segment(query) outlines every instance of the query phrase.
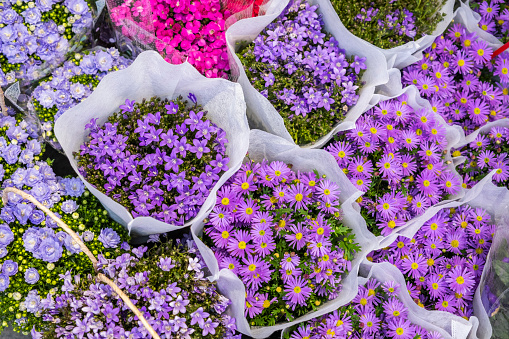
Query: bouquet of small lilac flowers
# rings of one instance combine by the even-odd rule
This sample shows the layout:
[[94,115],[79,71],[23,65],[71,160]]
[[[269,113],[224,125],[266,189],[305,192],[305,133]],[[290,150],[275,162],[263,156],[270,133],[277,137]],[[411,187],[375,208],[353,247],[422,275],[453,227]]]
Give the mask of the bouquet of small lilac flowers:
[[[122,245],[129,252],[109,260],[99,255],[99,269],[113,279],[117,286],[126,293],[161,338],[241,338],[236,333],[236,320],[225,313],[231,301],[217,292],[216,285],[204,277],[206,267],[193,241],[182,242],[178,238],[175,245],[170,242],[157,244],[148,251],[146,246],[130,249],[127,244]],[[109,285],[95,281],[82,275],[76,275],[69,271],[62,275],[64,282],[59,296],[48,295],[41,301],[44,323],[42,333],[33,333],[35,338],[99,337],[104,338],[145,338],[150,336],[146,329]]]
[[95,89],[103,77],[111,72],[124,69],[132,62],[121,56],[116,48],[111,48],[106,50],[93,50],[80,53],[76,53],[60,67],[53,71],[51,75],[37,86],[32,93],[31,100],[28,105],[32,115],[39,121],[42,126],[42,136],[48,140],[56,149],[62,149],[53,133],[54,122],[67,110],[87,98]]
[[467,205],[463,205],[455,209],[443,209],[423,225],[412,239],[401,236],[397,238],[395,242],[383,250],[374,253],[367,259],[377,262],[389,262],[399,268],[404,274],[410,295],[418,305],[429,310],[435,309],[452,313],[468,319],[473,314],[473,303],[474,295],[480,280],[496,226],[489,224],[491,217],[483,208],[473,208]]
[[325,31],[323,19],[316,12],[318,8],[303,0],[292,0],[285,10],[255,38],[253,42],[240,50],[237,54],[245,69],[246,74],[253,87],[266,97],[283,118],[285,126],[294,141],[299,145],[312,143],[325,136],[338,124],[358,101],[362,75],[366,67],[366,58],[355,56],[348,57],[335,38]]
[[424,58],[419,62],[406,68],[402,71],[404,84],[413,84],[417,86],[422,96],[430,101],[435,112],[439,113],[450,124],[460,125],[468,134],[483,126],[488,122],[508,117],[508,112],[505,108],[509,102],[509,52],[504,52],[491,60],[493,49],[474,32],[470,32],[458,22],[449,28],[447,33],[437,38],[431,47],[424,51]]
[[368,280],[365,286],[359,286],[358,293],[352,302],[330,313],[303,323],[284,334],[284,339],[327,338],[343,339],[380,338],[388,338],[411,339],[417,338],[426,339],[439,339],[443,336],[437,331],[428,331],[420,326],[412,323],[408,318],[409,309],[398,296],[400,289],[405,287],[394,281],[389,280],[382,283],[373,278]]
[[226,155],[226,133],[206,117],[207,112],[198,104],[194,95],[190,94],[191,105],[180,96],[173,100],[154,98],[137,103],[127,100],[125,105],[120,106],[120,111],[110,116],[108,122],[99,128],[94,118],[85,128],[90,130],[90,140],[84,143],[78,156],[79,169],[84,178],[99,190],[130,210],[133,217],[150,216],[163,222],[181,226],[196,216],[209,193],[221,176],[228,168],[229,159]]
[[330,153],[334,156],[340,167],[355,186],[366,194],[357,200],[362,208],[361,213],[367,221],[368,229],[377,235],[390,235],[393,229],[422,214],[430,207],[459,192],[461,188],[461,178],[448,169],[444,156],[447,148],[446,129],[433,112],[425,107],[414,108],[408,103],[409,97],[406,93],[397,98],[385,101],[378,104],[358,119],[354,129],[338,133],[326,149]]
[[0,2],[0,86],[5,86],[18,80],[37,80],[45,74],[41,72],[50,65],[55,66],[64,61],[66,55],[73,46],[77,39],[81,39],[92,25],[93,17],[92,1],[80,0],[50,0],[44,1],[10,0]]
[[458,173],[463,176],[463,185],[467,188],[471,188],[493,170],[496,170],[493,179],[499,187],[508,187],[509,171],[509,148],[507,142],[509,139],[509,128],[502,126],[493,126],[486,132],[478,134],[475,139],[471,142],[456,150],[451,154],[455,157],[463,155],[467,157],[466,161],[462,164],[457,166]]
[[469,3],[471,8],[481,16],[481,19],[478,25],[483,30],[493,35],[506,44],[509,40],[509,7],[504,0],[471,0]]
[[[7,204],[2,205],[0,217],[5,223],[0,226],[0,261],[1,268],[0,279],[0,318],[3,322],[2,328],[13,322],[14,330],[27,332],[33,327],[39,328],[40,324],[41,299],[49,293],[56,293],[58,287],[62,286],[61,274],[69,270],[84,274],[93,273],[94,269],[88,258],[82,253],[79,245],[50,218],[45,216],[44,212],[14,193],[9,193]],[[3,181],[3,187],[14,187],[29,193],[58,216],[72,229],[76,232],[94,254],[101,253],[107,258],[120,254],[120,244],[130,238],[122,226],[111,220],[96,198],[87,191],[79,178],[57,178],[50,166],[45,162],[36,162],[33,167],[17,169],[10,178]]]
[[326,301],[336,298],[341,289],[342,275],[351,269],[351,261],[360,248],[355,242],[355,236],[350,229],[342,225],[339,198],[339,188],[337,184],[315,173],[294,173],[290,166],[280,161],[256,163],[249,160],[219,191],[216,204],[204,228],[204,240],[211,246],[221,269],[228,269],[239,276],[246,288],[245,315],[251,326],[271,326],[282,321],[290,321],[313,310]]

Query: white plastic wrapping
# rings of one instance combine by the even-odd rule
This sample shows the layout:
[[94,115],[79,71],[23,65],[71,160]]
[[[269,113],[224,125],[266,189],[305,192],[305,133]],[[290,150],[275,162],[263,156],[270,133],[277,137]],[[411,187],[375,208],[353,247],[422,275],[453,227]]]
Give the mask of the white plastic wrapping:
[[[271,103],[252,86],[244,71],[244,67],[236,54],[237,43],[246,41],[250,43],[261,33],[264,28],[277,18],[288,4],[290,0],[271,0],[267,5],[266,15],[241,20],[230,26],[226,33],[226,37],[232,73],[235,77],[238,70],[238,83],[243,87],[247,108],[247,113],[251,129],[263,130],[293,142],[292,138],[286,128],[283,119]],[[355,55],[368,58],[365,61],[367,68],[361,80],[365,83],[360,89],[358,102],[348,112],[344,120],[332,128],[330,132],[313,143],[305,146],[311,148],[321,148],[339,131],[353,127],[356,120],[367,109],[376,87],[385,83],[389,80],[385,56],[373,46],[351,34],[340,22],[329,0],[308,0],[312,5],[319,5],[318,13],[323,14],[324,28],[339,42],[339,46],[345,50],[348,56]]]
[[473,10],[471,9],[469,0],[464,1],[460,1],[462,10],[464,13],[464,18],[469,20],[464,22],[468,22],[467,29],[471,32],[475,31],[482,39],[489,43],[493,46],[499,46],[498,47],[502,46],[502,42],[497,38],[491,34],[481,29],[478,24],[481,19],[481,16]]
[[101,202],[114,220],[127,227],[132,236],[139,236],[162,233],[182,228],[204,218],[214,205],[217,191],[224,182],[240,168],[248,148],[249,132],[241,86],[222,79],[210,79],[203,76],[188,63],[177,65],[167,64],[159,54],[153,51],[148,51],[140,54],[136,60],[126,69],[111,73],[104,77],[94,92],[85,100],[65,113],[56,121],[54,130],[57,138],[75,171],[78,173],[76,160],[73,153],[78,151],[88,135],[84,127],[92,118],[98,118],[98,124],[102,125],[112,113],[116,112],[126,99],[140,101],[144,98],[148,99],[155,96],[171,99],[181,95],[186,98],[189,93],[195,93],[198,102],[208,112],[207,117],[226,132],[228,143],[226,152],[230,159],[228,171],[224,173],[216,184],[195,218],[182,226],[168,224],[150,217],[141,217],[133,218],[126,208],[96,189],[80,175],[86,186]]
[[280,137],[271,135],[259,130],[252,130],[250,136],[249,159],[259,162],[265,159],[272,161],[278,160],[293,165],[293,170],[308,171],[316,170],[321,174],[326,174],[328,179],[337,183],[341,191],[340,200],[342,204],[343,216],[343,224],[352,229],[356,237],[355,241],[361,246],[361,251],[356,254],[352,262],[352,269],[342,281],[343,289],[338,298],[323,304],[318,311],[310,313],[291,322],[278,324],[274,326],[264,327],[250,327],[244,314],[245,302],[245,288],[241,280],[230,271],[226,269],[219,270],[217,261],[211,249],[206,246],[199,238],[203,232],[204,224],[202,220],[191,226],[193,237],[212,275],[210,280],[218,280],[219,291],[233,302],[229,311],[231,316],[236,318],[238,330],[247,335],[257,338],[265,338],[275,331],[283,329],[332,311],[349,302],[354,298],[358,290],[358,268],[362,261],[378,242],[375,236],[367,230],[365,221],[359,213],[353,209],[352,203],[360,196],[361,192],[357,190],[340,169],[333,157],[325,151],[300,148],[294,144]]

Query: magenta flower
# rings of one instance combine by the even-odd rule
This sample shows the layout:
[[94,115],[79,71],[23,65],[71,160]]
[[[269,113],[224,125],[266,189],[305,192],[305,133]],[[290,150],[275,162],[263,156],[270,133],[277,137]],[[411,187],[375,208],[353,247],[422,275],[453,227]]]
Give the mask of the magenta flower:
[[311,288],[307,286],[306,281],[300,277],[291,277],[285,284],[285,290],[288,294],[284,297],[290,302],[290,304],[294,310],[297,304],[301,305],[305,304],[306,300],[311,293]]

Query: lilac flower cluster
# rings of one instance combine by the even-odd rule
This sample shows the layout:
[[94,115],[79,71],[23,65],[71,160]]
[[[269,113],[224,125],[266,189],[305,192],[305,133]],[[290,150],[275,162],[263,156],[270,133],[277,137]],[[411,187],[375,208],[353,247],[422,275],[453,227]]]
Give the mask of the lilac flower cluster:
[[42,133],[44,137],[52,141],[53,146],[60,148],[57,140],[53,133],[53,127],[56,120],[67,110],[73,107],[88,97],[95,89],[103,77],[111,72],[124,69],[132,62],[121,56],[116,48],[111,48],[107,50],[88,51],[83,53],[77,53],[60,67],[53,71],[51,75],[37,86],[34,90],[30,101],[28,105],[31,112],[39,120],[42,125]]
[[221,269],[226,268],[238,275],[247,288],[245,314],[250,320],[251,325],[264,326],[273,325],[277,322],[291,320],[313,310],[323,302],[336,298],[341,289],[342,274],[351,269],[351,260],[359,248],[350,229],[341,224],[339,189],[337,184],[314,173],[293,172],[289,166],[280,161],[260,163],[248,162],[219,190],[216,204],[204,229],[205,239],[211,246]]
[[43,76],[42,72],[47,64],[56,65],[64,60],[66,55],[71,47],[73,36],[84,34],[88,28],[92,26],[92,10],[86,0],[48,0],[35,2],[26,0],[8,0],[0,3],[0,86],[5,86],[18,80],[35,80]]
[[475,32],[470,33],[460,24],[454,24],[448,30],[446,34],[438,37],[430,48],[424,50],[424,57],[420,62],[403,69],[403,84],[415,84],[419,89],[421,95],[430,101],[435,112],[440,113],[449,124],[459,124],[468,134],[490,121],[509,117],[509,111],[505,108],[509,102],[509,52],[502,53],[492,61],[491,56],[493,51],[486,42],[480,39]]
[[[87,274],[94,271],[92,264],[81,252],[80,246],[50,218],[33,204],[10,192],[7,203],[2,205],[0,217],[6,224],[0,225],[0,264],[2,268],[0,275],[0,316],[4,321],[0,327],[4,328],[9,323],[14,321],[13,327],[19,331],[27,331],[34,326],[38,328],[41,323],[39,297],[55,290],[62,282],[57,275],[63,271],[74,270]],[[107,257],[120,252],[120,242],[129,239],[126,231],[118,224],[109,219],[106,211],[102,209],[98,200],[85,189],[83,183],[77,178],[58,178],[48,163],[33,160],[27,164],[23,164],[2,179],[2,187],[15,187],[29,193],[58,216],[77,233],[94,253],[103,253]],[[33,140],[35,147],[39,142]],[[36,147],[40,151],[40,145]]]
[[429,207],[446,199],[451,195],[458,193],[461,188],[461,178],[447,168],[443,156],[447,146],[446,131],[433,112],[425,109],[414,109],[407,102],[408,98],[406,94],[394,99],[382,102],[364,114],[356,123],[356,128],[338,133],[326,150],[334,156],[340,167],[355,186],[366,194],[358,200],[362,208],[362,214],[366,219],[370,230],[376,234],[389,235],[395,227],[403,226],[406,221],[424,213]]
[[425,339],[442,339],[440,333],[433,331],[427,331],[421,327],[412,323],[408,318],[409,309],[398,297],[401,286],[393,281],[380,282],[375,279],[369,279],[365,286],[360,286],[357,294],[353,301],[333,312],[300,324],[290,332],[285,334],[285,339],[327,338],[342,339],[366,339],[385,338],[412,339],[416,338]]
[[104,126],[99,127],[94,119],[84,127],[91,130],[90,140],[82,145],[78,161],[80,173],[93,185],[128,209],[134,217],[149,216],[161,221],[177,225],[182,225],[196,216],[207,196],[221,176],[228,168],[229,159],[226,155],[227,135],[222,129],[206,118],[206,113],[196,102],[195,95],[189,94],[194,106],[189,107],[187,101],[183,101],[181,97],[171,101],[154,98],[138,103],[127,100],[125,105],[120,106],[120,112],[114,114]]
[[318,6],[312,6],[304,0],[292,0],[289,5],[274,22],[268,25],[262,32],[249,46],[239,51],[238,55],[245,68],[247,76],[255,88],[271,102],[284,119],[286,128],[297,144],[307,144],[313,142],[326,135],[338,123],[342,120],[351,107],[357,103],[361,76],[366,67],[365,63],[366,59],[357,56],[347,57],[346,52],[340,48],[337,40],[324,30],[324,24],[320,15],[316,13]]
[[[163,338],[213,338],[240,339],[241,335],[236,334],[235,319],[224,313],[231,302],[216,291],[216,285],[204,277],[205,264],[192,240],[181,242],[177,240],[176,246],[171,243],[158,243],[147,252],[147,247],[143,246],[131,250],[127,244],[122,245],[128,252],[109,260],[99,255],[99,266],[132,301],[159,335]],[[44,311],[42,315],[45,322],[41,333],[33,331],[34,338],[62,338],[74,337],[81,338],[145,338],[150,337],[146,329],[109,285],[89,279],[85,279],[83,275],[72,275],[70,271],[60,275],[64,281],[61,294],[55,297],[50,293],[39,302]]]
[[452,313],[468,319],[473,313],[473,298],[481,277],[484,265],[490,248],[495,226],[489,224],[491,217],[486,211],[480,208],[472,208],[467,205],[463,205],[456,209],[442,210],[422,226],[412,240],[401,236],[387,248],[373,254],[370,259],[377,262],[386,261],[391,263],[402,271],[407,281],[407,288],[410,295],[417,304],[430,310],[435,309]]
[[508,145],[509,135],[509,128],[496,126],[487,133],[480,133],[472,142],[458,150],[453,152],[453,157],[464,155],[468,157],[465,162],[457,167],[458,173],[463,176],[463,184],[465,188],[470,188],[492,171],[496,170],[493,178],[497,185],[503,187],[507,187],[509,176],[509,149]]
[[481,19],[478,25],[483,30],[499,38],[503,43],[507,43],[509,40],[509,7],[504,0],[473,0],[469,2],[471,8],[481,15]]
[[44,147],[37,139],[38,135],[36,126],[30,122],[23,119],[21,115],[7,116],[0,116],[0,181],[10,177],[19,167],[33,167],[43,152]]
[[355,35],[381,48],[388,49],[402,45],[408,42],[420,39],[422,36],[432,34],[439,22],[443,20],[440,10],[446,1],[440,0],[417,1],[411,0],[388,1],[382,0],[360,0],[353,2],[349,0],[332,0],[331,2],[343,25],[351,32]]

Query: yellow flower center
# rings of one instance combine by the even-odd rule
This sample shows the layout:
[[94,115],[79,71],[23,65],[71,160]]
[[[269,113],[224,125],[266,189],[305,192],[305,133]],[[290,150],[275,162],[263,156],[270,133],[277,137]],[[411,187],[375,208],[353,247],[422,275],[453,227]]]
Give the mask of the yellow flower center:
[[461,276],[460,276],[456,278],[456,282],[461,285],[464,284],[465,281],[463,277]]
[[265,300],[263,303],[263,307],[266,308],[270,307],[271,304],[269,300]]
[[253,209],[249,207],[245,210],[246,214],[251,215],[253,213]]
[[248,266],[249,271],[255,271],[256,269],[256,265],[254,264],[252,264]]
[[459,245],[459,241],[457,240],[452,240],[450,244],[452,246],[450,247],[457,248]]
[[396,330],[396,333],[399,335],[403,335],[404,331],[404,329],[400,327],[399,326]]
[[387,203],[385,203],[384,202],[383,207],[384,210],[388,210],[390,207],[391,206]]
[[297,233],[295,237],[296,237],[297,240],[301,240],[303,236],[303,234],[301,233]]
[[459,59],[461,60],[458,60],[458,64],[460,67],[465,65],[465,61],[463,59]]
[[430,181],[426,180],[424,180],[423,184],[425,187],[429,187],[430,185]]
[[239,241],[238,248],[241,249],[245,249],[246,247],[246,242],[242,241],[240,243]]
[[229,238],[229,232],[225,231],[223,231],[221,235],[223,239],[225,239]]
[[229,201],[230,202],[228,198],[226,198],[226,197],[221,200],[222,205],[229,205]]
[[296,193],[295,200],[299,202],[302,201],[303,197],[304,196],[300,193],[298,193],[297,195]]
[[230,263],[228,266],[229,269],[232,270],[236,267],[235,266],[233,263]]
[[245,182],[243,183],[242,183],[241,187],[243,190],[247,190],[250,186],[249,183]]
[[294,287],[294,292],[296,293],[300,293],[301,291],[301,287],[297,286]]
[[419,265],[418,264],[414,262],[414,263],[411,264],[411,268],[414,269],[414,270],[419,268]]

